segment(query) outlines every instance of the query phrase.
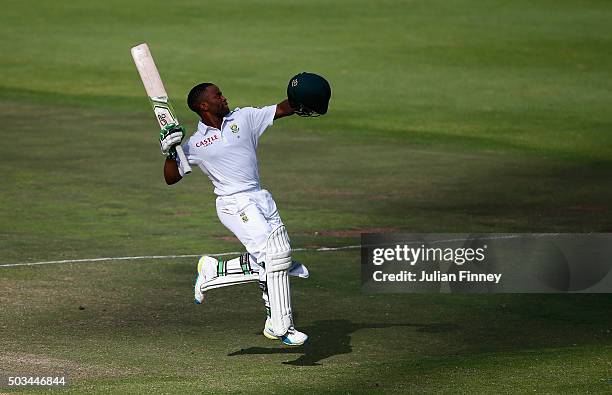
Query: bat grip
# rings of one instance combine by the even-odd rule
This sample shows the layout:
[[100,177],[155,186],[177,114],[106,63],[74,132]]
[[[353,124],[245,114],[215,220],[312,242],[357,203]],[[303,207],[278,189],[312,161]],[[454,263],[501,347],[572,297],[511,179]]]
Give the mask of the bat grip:
[[184,175],[190,174],[192,170],[187,159],[181,146],[177,144],[176,149],[176,151],[179,158],[180,162],[181,169]]

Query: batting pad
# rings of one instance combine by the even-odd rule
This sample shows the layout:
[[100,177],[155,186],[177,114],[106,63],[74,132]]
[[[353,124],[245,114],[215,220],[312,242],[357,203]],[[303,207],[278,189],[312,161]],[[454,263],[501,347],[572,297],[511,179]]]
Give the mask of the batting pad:
[[291,253],[291,249],[288,236],[284,224],[275,229],[269,236],[267,242],[265,265],[266,267],[266,277],[270,304],[272,327],[274,334],[278,336],[284,335],[293,325],[290,292],[289,274],[288,271],[292,264]]
[[205,282],[201,285],[201,292],[205,292],[213,289],[251,282],[255,282],[259,281],[259,276],[256,274],[250,274],[246,275],[242,274],[232,274],[228,275],[217,277],[209,281]]

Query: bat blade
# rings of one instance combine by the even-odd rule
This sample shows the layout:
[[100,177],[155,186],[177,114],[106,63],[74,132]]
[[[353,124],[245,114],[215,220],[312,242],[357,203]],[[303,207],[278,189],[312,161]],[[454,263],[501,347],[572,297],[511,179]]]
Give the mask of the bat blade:
[[151,98],[158,98],[167,100],[168,96],[149,48],[147,44],[144,43],[131,48],[131,53],[137,69],[139,73],[147,94]]

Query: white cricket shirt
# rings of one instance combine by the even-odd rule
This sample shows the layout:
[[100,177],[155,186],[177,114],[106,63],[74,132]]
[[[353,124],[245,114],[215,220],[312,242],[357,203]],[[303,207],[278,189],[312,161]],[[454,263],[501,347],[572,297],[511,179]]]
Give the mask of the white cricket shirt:
[[[214,186],[214,193],[219,196],[226,196],[241,192],[260,189],[260,185],[256,152],[258,140],[268,126],[272,125],[276,110],[276,104],[260,108],[247,107],[243,108],[237,108],[224,117],[220,129],[205,125],[201,120],[198,124],[197,130],[182,146],[189,163],[194,166],[198,166],[209,178]],[[179,172],[183,175],[179,162]]]

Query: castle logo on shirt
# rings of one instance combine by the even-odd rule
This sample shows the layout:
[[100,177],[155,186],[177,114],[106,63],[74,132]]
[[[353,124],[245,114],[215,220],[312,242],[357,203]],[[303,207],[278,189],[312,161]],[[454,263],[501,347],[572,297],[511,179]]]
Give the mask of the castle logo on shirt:
[[210,145],[215,141],[219,139],[219,135],[214,135],[212,136],[200,141],[194,145],[198,148],[201,147],[205,147]]

